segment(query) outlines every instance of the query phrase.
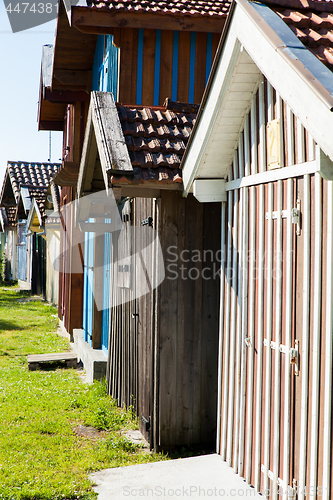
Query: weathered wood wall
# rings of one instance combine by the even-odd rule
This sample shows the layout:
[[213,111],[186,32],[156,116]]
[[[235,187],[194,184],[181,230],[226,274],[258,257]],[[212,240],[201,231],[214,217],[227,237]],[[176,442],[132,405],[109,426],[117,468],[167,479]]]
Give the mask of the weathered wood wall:
[[124,28],[120,29],[114,28],[114,41],[120,48],[119,101],[125,104],[162,105],[167,97],[175,101],[200,103],[218,43],[220,34],[177,32],[165,30]]
[[[111,285],[114,306],[111,311],[108,377],[109,392],[123,405],[133,404],[140,419],[140,430],[155,448],[166,448],[187,444],[213,445],[215,438],[216,426],[217,370],[220,249],[220,204],[200,204],[191,195],[186,200],[179,192],[165,191],[159,200],[135,198],[131,208],[134,227],[140,228],[138,234],[130,240],[137,245],[133,252],[150,246],[154,239],[154,228],[159,233],[166,269],[166,278],[158,288],[140,296],[138,278],[134,276],[135,283],[131,282],[129,287]],[[112,251],[115,256],[122,237],[112,234]],[[153,258],[148,262],[147,274],[154,277],[154,266],[161,264]],[[141,226],[141,221],[152,216],[153,228],[148,225]],[[123,218],[130,202],[123,210]],[[125,278],[117,276],[118,283]]]
[[159,419],[158,441],[164,447],[176,444],[212,444],[215,438],[216,424],[217,368],[218,336],[219,283],[220,217],[220,204],[200,204],[191,194],[186,200],[179,192],[163,192],[161,198],[161,242],[164,254],[166,269],[166,277],[160,287],[159,350]]

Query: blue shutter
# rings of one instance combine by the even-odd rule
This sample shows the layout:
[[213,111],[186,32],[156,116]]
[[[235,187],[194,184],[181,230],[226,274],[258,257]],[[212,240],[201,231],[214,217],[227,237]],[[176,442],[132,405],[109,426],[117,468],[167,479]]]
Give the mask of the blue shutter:
[[[85,336],[85,341],[92,345],[93,317],[93,306],[94,302],[93,291],[94,269],[94,233],[90,232],[86,232],[85,235],[84,260],[84,297],[83,320],[83,325]],[[93,220],[89,219],[89,222],[93,222]]]

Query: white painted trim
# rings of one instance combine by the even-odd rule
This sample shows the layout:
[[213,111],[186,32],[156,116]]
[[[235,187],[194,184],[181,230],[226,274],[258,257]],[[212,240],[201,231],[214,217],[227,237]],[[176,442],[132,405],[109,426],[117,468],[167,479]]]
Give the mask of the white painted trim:
[[318,163],[315,161],[311,161],[300,164],[269,171],[263,172],[234,180],[235,181],[226,182],[225,186],[225,190],[228,191],[237,189],[248,186],[252,186],[267,183],[273,182],[278,180],[282,180],[302,176],[306,174],[312,174],[318,171]]
[[[204,98],[202,112],[183,163],[183,176],[185,196],[190,190],[194,179],[198,174],[209,178],[209,170],[220,172],[222,179],[226,176],[232,157],[228,158],[229,153],[222,158],[210,156],[211,140],[218,141],[217,128],[217,117],[230,122],[230,108],[226,109],[225,104],[233,84],[233,77],[237,69],[237,63],[241,44],[253,62],[283,99],[326,154],[333,159],[333,145],[330,132],[333,128],[333,115],[331,111],[333,99],[330,93],[332,78],[331,72],[309,50],[305,50],[297,38],[279,17],[267,6],[242,0],[237,1],[216,69]],[[251,103],[244,100],[243,110],[245,114]],[[252,91],[256,88],[257,82],[253,83]],[[221,139],[221,152],[224,144]],[[290,89],[296,89],[292,93]],[[303,65],[304,56],[306,60]]]
[[217,425],[216,448],[217,453],[220,454],[221,452],[221,414],[222,392],[223,357],[223,337],[224,317],[225,283],[224,277],[225,275],[225,261],[226,257],[225,253],[225,227],[226,207],[226,203],[222,201],[221,214],[221,249],[222,259],[221,263],[220,294],[219,328],[219,340],[218,363],[218,384],[217,407]]
[[250,159],[251,161],[250,152],[250,144],[249,123],[249,114],[247,113],[245,118],[244,127],[244,150],[245,170],[245,176],[249,176],[251,172],[251,168]]
[[309,369],[309,339],[310,317],[310,237],[311,233],[310,228],[310,176],[308,173],[304,178],[303,206],[302,210],[303,220],[303,225],[302,229],[303,235],[303,318],[302,337],[301,368],[302,377],[301,396],[301,417],[300,444],[299,487],[299,500],[306,500],[305,494],[307,459],[307,443],[308,421],[308,405],[309,383],[308,377]]
[[248,188],[242,189],[243,205],[242,250],[242,273],[245,277],[242,281],[242,327],[241,350],[241,365],[240,388],[240,402],[239,425],[239,447],[238,468],[238,472],[242,477],[244,473],[244,455],[245,433],[245,414],[246,392],[246,377],[247,355],[247,347],[245,343],[245,338],[247,337],[248,321],[248,256],[248,215],[249,210],[248,195]]
[[[271,436],[271,367],[272,363],[271,360],[272,356],[270,348],[266,351],[265,378],[265,415],[264,460],[265,473],[264,474],[264,488],[267,492],[270,486],[269,482],[268,471],[270,468],[270,452],[271,448],[270,444]],[[267,284],[266,291],[267,295],[266,318],[266,336],[269,343],[272,341],[272,321],[273,277],[272,271],[273,267],[273,219],[268,219],[268,225],[267,248]],[[268,198],[268,211],[273,212],[273,185],[269,183],[267,196]]]
[[[231,287],[230,272],[231,274],[232,238],[232,223],[233,201],[233,193],[228,193],[228,224],[227,229],[228,233],[227,240],[227,258],[226,281],[226,298],[225,309],[224,350],[224,359],[229,360],[230,344],[230,309]],[[228,398],[229,376],[229,368],[227,363],[225,363],[224,370],[224,375],[223,379],[224,383],[223,394],[223,405],[222,428],[222,456],[223,460],[226,460],[228,432]]]
[[283,101],[277,91],[276,93],[277,118],[279,119],[280,139],[280,152],[279,150],[280,158],[280,168],[282,168],[285,166],[284,151],[284,143],[285,139],[284,137],[283,106]]
[[251,483],[252,463],[253,427],[253,403],[254,381],[254,348],[255,326],[255,305],[256,271],[255,267],[256,263],[255,259],[256,255],[256,189],[251,186],[250,191],[250,239],[249,270],[249,314],[248,337],[250,340],[250,344],[247,349],[248,361],[248,369],[247,371],[249,379],[247,390],[247,399],[246,412],[247,416],[246,427],[246,470],[245,477],[247,482]]
[[253,98],[251,106],[251,173],[254,174],[258,173],[258,148],[257,141],[258,143],[257,136],[257,116],[256,99],[256,95],[254,95]]
[[[289,356],[291,345],[293,313],[293,237],[295,230],[292,222],[292,218],[288,217],[286,222],[287,226],[286,263],[286,287],[285,298],[286,302],[285,311],[285,323],[286,351]],[[283,450],[283,479],[287,485],[289,484],[290,464],[290,433],[291,411],[291,367],[288,357],[285,364],[285,378],[284,382],[285,386],[284,407],[284,430],[283,439],[284,443]],[[293,200],[294,195],[293,191],[294,183],[292,179],[288,179],[287,184],[287,211],[290,215],[294,205]]]
[[[281,356],[278,348],[275,352],[274,396],[274,427],[273,450],[273,467],[274,479],[272,487],[272,500],[277,499],[280,455],[280,425],[281,417],[280,413],[281,403]],[[278,217],[276,225],[276,258],[274,264],[276,288],[275,293],[275,336],[277,345],[281,344],[282,305],[282,244],[283,222],[282,218]],[[282,212],[282,204],[283,188],[282,181],[279,179],[277,187],[277,211]]]
[[264,186],[260,184],[259,191],[259,227],[258,242],[259,246],[258,251],[258,287],[257,310],[258,323],[257,327],[258,331],[257,378],[256,418],[256,430],[255,453],[255,487],[258,492],[260,491],[261,452],[262,440],[262,402],[263,380],[263,339],[264,323],[263,319],[264,303],[264,277],[265,255],[265,199]]
[[314,270],[313,321],[313,337],[312,360],[312,386],[311,390],[312,396],[311,421],[310,476],[310,482],[309,486],[314,488],[315,492],[317,487],[318,448],[319,440],[319,395],[320,367],[321,321],[321,288],[322,282],[321,278],[322,268],[322,194],[321,190],[322,186],[322,180],[318,172],[315,176],[315,241],[314,264]]
[[333,267],[333,182],[327,183],[328,198],[327,211],[327,265],[326,274],[327,278],[326,297],[326,332],[325,361],[325,385],[324,408],[324,433],[323,468],[323,496],[324,500],[330,500],[331,482],[332,440],[332,380],[333,358],[333,278],[332,280]]
[[263,172],[267,170],[266,149],[266,129],[265,106],[264,93],[265,85],[265,81],[263,77],[259,86],[259,136],[260,140],[259,145],[259,158],[260,172]]
[[243,274],[242,264],[243,246],[243,200],[242,191],[240,191],[239,199],[240,201],[239,207],[238,228],[238,251],[239,255],[238,272],[238,290],[237,313],[237,345],[235,369],[237,384],[236,382],[235,413],[235,425],[234,442],[233,463],[233,467],[236,474],[238,471],[238,456],[239,426],[240,404],[240,386],[241,364],[242,342],[242,314]]
[[305,133],[304,128],[300,120],[297,117],[297,159],[298,163],[303,163],[305,160]]
[[[287,128],[287,155],[288,159],[287,160],[288,166],[290,166],[294,165],[295,157],[295,145],[294,124],[294,116],[289,106],[287,106],[286,114]],[[313,156],[312,160],[316,159]]]
[[210,202],[227,202],[227,195],[225,189],[225,185],[226,181],[223,179],[196,179],[193,184],[193,194],[196,199],[201,203]]
[[238,261],[238,249],[237,251],[238,243],[238,192],[235,190],[233,204],[234,208],[233,219],[233,245],[232,280],[231,300],[230,333],[230,343],[229,366],[229,391],[228,414],[228,434],[227,457],[227,464],[232,467],[233,433],[234,435],[234,407],[235,369],[235,359],[236,337],[237,288],[237,273],[236,273]]

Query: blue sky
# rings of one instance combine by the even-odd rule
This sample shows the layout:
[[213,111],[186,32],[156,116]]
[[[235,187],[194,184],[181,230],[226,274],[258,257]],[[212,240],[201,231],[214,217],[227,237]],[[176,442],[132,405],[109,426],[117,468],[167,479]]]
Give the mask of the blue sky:
[[[8,160],[13,161],[21,160],[30,162],[47,161],[49,156],[49,132],[43,131],[38,132],[37,125],[37,105],[39,97],[39,89],[42,45],[54,42],[55,21],[50,22],[32,29],[13,34],[8,20],[3,1],[0,0],[0,147],[0,188],[1,188],[6,165]],[[61,157],[62,132],[52,132],[52,151],[51,158],[52,162],[58,162]]]

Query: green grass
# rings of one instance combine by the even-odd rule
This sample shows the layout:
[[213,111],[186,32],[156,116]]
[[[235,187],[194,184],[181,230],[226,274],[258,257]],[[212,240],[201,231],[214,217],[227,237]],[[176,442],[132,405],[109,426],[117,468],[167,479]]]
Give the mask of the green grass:
[[[123,437],[121,430],[137,428],[137,422],[130,409],[126,410],[117,407],[116,402],[107,396],[105,383],[95,383],[92,387],[83,384],[75,370],[59,368],[47,371],[28,371],[26,354],[53,352],[60,352],[68,349],[68,341],[56,334],[57,322],[55,308],[41,301],[25,302],[17,301],[29,295],[25,292],[17,292],[12,288],[0,286],[0,500],[79,499],[89,500],[97,498],[87,474],[100,469],[155,461],[164,459],[163,455],[145,453]],[[80,425],[91,426],[102,431],[96,437],[81,437],[76,431]]]

